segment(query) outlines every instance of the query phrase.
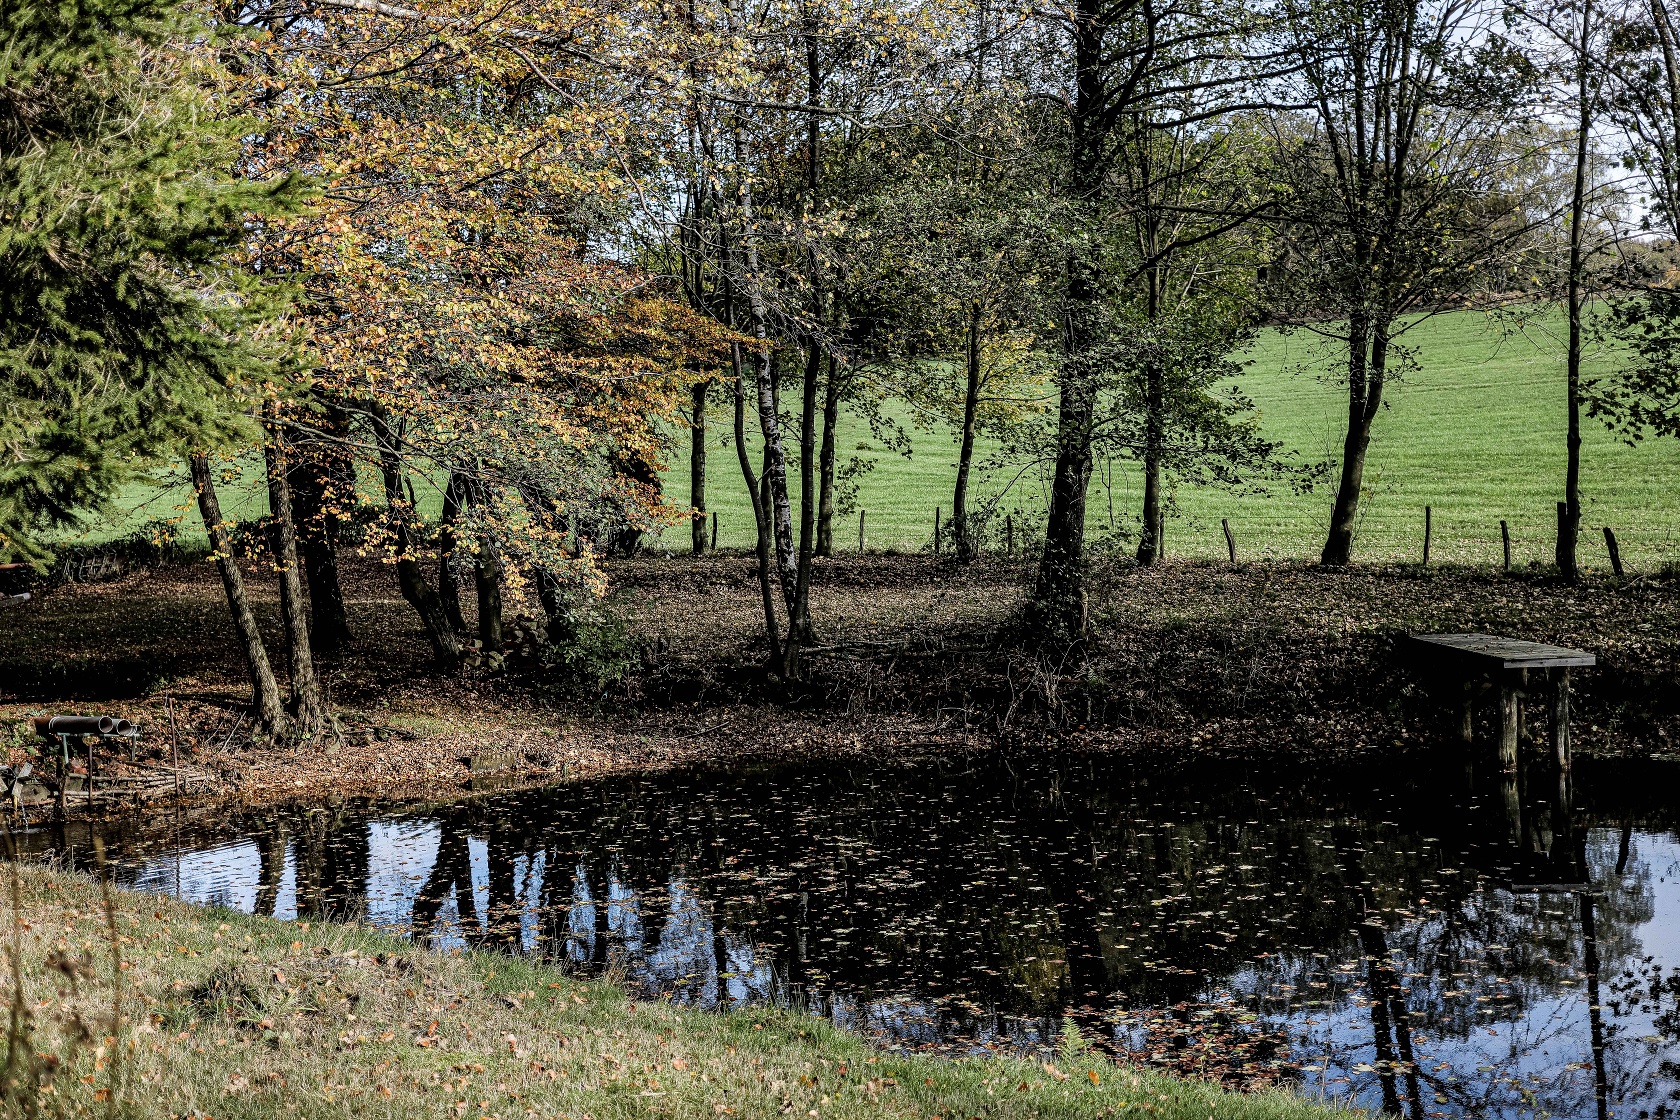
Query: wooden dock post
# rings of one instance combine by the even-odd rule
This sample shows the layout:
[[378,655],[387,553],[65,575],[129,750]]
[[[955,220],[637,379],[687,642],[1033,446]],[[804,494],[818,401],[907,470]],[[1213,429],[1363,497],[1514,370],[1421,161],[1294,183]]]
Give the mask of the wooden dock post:
[[1233,565],[1237,563],[1236,548],[1234,537],[1229,522],[1229,518],[1222,518],[1222,527],[1228,550],[1229,562]]
[[1503,547],[1503,571],[1508,574],[1511,569],[1511,538],[1507,520],[1501,520],[1500,524]]
[[1499,755],[1501,770],[1508,774],[1515,774],[1518,768],[1521,707],[1519,692],[1507,678],[1499,683],[1500,734]]
[[1557,766],[1565,776],[1572,772],[1572,744],[1569,724],[1570,716],[1570,670],[1567,666],[1551,670],[1550,693],[1550,739]]

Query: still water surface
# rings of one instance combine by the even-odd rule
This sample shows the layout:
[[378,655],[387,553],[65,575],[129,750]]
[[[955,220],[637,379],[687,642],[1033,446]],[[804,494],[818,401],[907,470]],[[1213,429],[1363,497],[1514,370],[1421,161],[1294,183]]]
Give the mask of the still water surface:
[[[1524,796],[1495,782],[1479,790],[1462,768],[1319,774],[1279,781],[1207,772],[1150,777],[1104,761],[1021,762],[988,757],[905,769],[822,766],[701,771],[489,795],[426,810],[349,805],[238,818],[190,831],[155,822],[126,825],[114,842],[125,885],[284,918],[361,918],[448,947],[469,945],[538,954],[584,973],[610,969],[649,995],[703,1008],[791,1004],[876,1036],[883,1045],[953,1053],[1052,1046],[1068,1025],[1118,1055],[1239,1086],[1274,1083],[1411,1116],[1670,1117],[1680,1108],[1680,774],[1657,764],[1579,763],[1567,807],[1551,774],[1529,775]],[[87,836],[37,831],[35,845],[85,859]]]

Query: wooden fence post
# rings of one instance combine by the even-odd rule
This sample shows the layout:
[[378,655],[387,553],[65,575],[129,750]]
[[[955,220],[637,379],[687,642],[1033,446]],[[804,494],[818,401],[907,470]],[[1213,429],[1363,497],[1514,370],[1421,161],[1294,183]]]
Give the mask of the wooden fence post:
[[940,554],[940,534],[941,512],[940,507],[936,507],[933,523],[933,555],[937,558]]
[[858,549],[861,555],[865,550],[865,529],[866,509],[860,508],[859,512]]
[[1507,520],[1501,520],[1500,524],[1503,547],[1503,571],[1508,574],[1511,569],[1511,539]]
[[1006,533],[1006,547],[1007,555],[1013,556],[1014,545],[1012,515],[1006,515],[1006,521],[1005,525]]
[[717,548],[718,528],[718,514],[713,510],[711,518],[711,539],[710,543],[711,551],[715,552]]
[[1429,562],[1431,545],[1432,529],[1432,506],[1425,505],[1425,527],[1422,556],[1422,564],[1426,566]]
[[1617,540],[1612,528],[1606,525],[1603,531],[1613,571],[1618,578],[1623,577],[1624,573]]
[[1229,561],[1233,566],[1237,562],[1235,542],[1228,518],[1222,518],[1222,526],[1228,549]]

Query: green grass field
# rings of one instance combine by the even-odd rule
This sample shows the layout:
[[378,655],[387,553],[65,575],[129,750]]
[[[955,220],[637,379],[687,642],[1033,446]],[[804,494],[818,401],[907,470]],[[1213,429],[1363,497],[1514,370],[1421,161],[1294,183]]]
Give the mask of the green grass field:
[[[1433,557],[1445,562],[1498,563],[1501,518],[1511,525],[1516,563],[1547,560],[1563,473],[1563,359],[1554,316],[1523,336],[1502,338],[1480,313],[1460,312],[1432,318],[1405,336],[1417,352],[1418,366],[1392,387],[1373,436],[1356,558],[1367,560],[1415,559],[1420,555],[1424,505],[1434,507]],[[1680,557],[1680,441],[1656,440],[1630,449],[1594,421],[1585,422],[1583,560],[1589,567],[1606,565],[1601,526],[1614,526],[1629,566],[1644,569]],[[1236,493],[1187,485],[1175,486],[1167,533],[1168,555],[1215,558],[1225,554],[1220,519],[1229,517],[1243,558],[1311,558],[1321,546],[1333,482],[1303,494],[1282,486],[1268,493]],[[949,514],[956,455],[955,433],[911,428],[915,448],[909,459],[886,449],[859,417],[845,416],[837,443],[842,464],[854,457],[875,463],[861,479],[857,504],[867,511],[867,547],[915,551],[929,548],[935,507]],[[1331,459],[1338,453],[1345,413],[1345,392],[1334,380],[1336,362],[1309,336],[1266,334],[1256,347],[1241,383],[1260,411],[1264,431],[1306,462]],[[721,547],[746,548],[752,543],[751,515],[728,430],[728,406],[721,394],[713,403],[708,469],[708,505],[719,514]],[[1135,539],[1141,493],[1137,469],[1118,461],[1098,474],[1089,500],[1093,540],[1127,550]],[[1042,470],[1015,467],[976,474],[975,495],[1005,493],[1000,508],[1015,510],[1018,541],[1039,530],[1047,490]],[[178,472],[169,485],[135,490],[80,539],[97,540],[125,533],[147,518],[176,516],[189,497]],[[266,508],[254,470],[242,485],[223,486],[223,507],[233,517],[253,516]],[[667,495],[676,503],[688,498],[686,455],[677,455],[668,476]],[[857,513],[837,518],[837,545],[857,548]],[[666,547],[687,548],[686,524],[665,532]],[[188,510],[181,524],[187,536],[199,534],[196,513]]]
[[[1564,473],[1563,349],[1550,319],[1524,336],[1502,338],[1481,314],[1461,311],[1429,320],[1404,337],[1417,351],[1418,367],[1392,386],[1373,436],[1356,558],[1370,560],[1415,559],[1420,555],[1425,505],[1433,506],[1433,558],[1448,562],[1499,563],[1501,518],[1510,523],[1516,564],[1548,560]],[[1632,449],[1615,440],[1597,421],[1585,421],[1583,452],[1584,564],[1607,567],[1601,527],[1613,526],[1630,567],[1650,567],[1680,555],[1680,441],[1655,440]],[[1333,476],[1305,494],[1281,486],[1268,493],[1241,493],[1184,485],[1176,486],[1166,535],[1169,555],[1215,558],[1226,553],[1219,519],[1230,518],[1243,557],[1312,558],[1321,546],[1334,486]],[[1265,433],[1308,463],[1338,457],[1345,421],[1345,390],[1333,380],[1336,362],[1311,336],[1266,334],[1251,354],[1241,387],[1256,403]],[[854,454],[877,463],[861,480],[858,504],[867,509],[867,545],[873,549],[928,549],[936,506],[949,513],[957,452],[952,432],[918,433],[913,456],[854,450],[860,443],[878,446],[861,420],[847,418],[837,439],[842,463]],[[1090,528],[1095,538],[1125,549],[1136,543],[1141,472],[1117,461],[1112,472],[1099,471],[1090,496]],[[741,548],[751,544],[751,515],[732,447],[714,438],[708,460],[709,503],[720,515],[719,545]],[[1036,532],[1045,506],[1045,479],[1032,470],[1017,480],[1003,504]],[[857,548],[856,513],[837,524],[837,544]],[[1013,470],[975,479],[976,492],[996,493]],[[688,493],[685,463],[672,473],[669,495],[678,501]],[[682,548],[687,532],[679,526],[667,538]]]

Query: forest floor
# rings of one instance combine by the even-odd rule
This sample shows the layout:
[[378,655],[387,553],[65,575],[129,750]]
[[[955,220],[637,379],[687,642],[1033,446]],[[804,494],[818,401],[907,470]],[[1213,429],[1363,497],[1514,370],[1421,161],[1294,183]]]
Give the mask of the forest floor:
[[[822,639],[796,688],[769,682],[762,670],[762,617],[751,559],[723,555],[615,563],[610,603],[630,671],[592,696],[552,669],[444,674],[431,667],[420,628],[384,565],[350,562],[344,575],[355,640],[348,655],[324,670],[343,733],[337,743],[296,748],[253,747],[240,710],[249,692],[214,568],[207,564],[157,568],[100,583],[64,585],[0,615],[0,737],[9,727],[14,758],[33,747],[24,716],[64,712],[123,715],[141,725],[140,761],[169,763],[172,749],[201,772],[213,772],[222,795],[249,803],[318,802],[323,796],[438,800],[484,784],[532,784],[709,762],[847,757],[878,764],[967,749],[1130,751],[1170,767],[1211,760],[1312,764],[1436,740],[1448,719],[1405,663],[1398,641],[1406,632],[1483,630],[1591,649],[1601,660],[1576,683],[1576,742],[1581,751],[1662,758],[1680,753],[1680,579],[1591,579],[1572,589],[1545,575],[1409,565],[1324,571],[1308,565],[1169,562],[1151,570],[1098,563],[1089,580],[1094,646],[1083,668],[1017,649],[1004,637],[1030,571],[1025,565],[986,561],[965,569],[927,557],[853,556],[818,562],[812,603]],[[281,648],[272,582],[251,571],[252,592],[276,659]]]

